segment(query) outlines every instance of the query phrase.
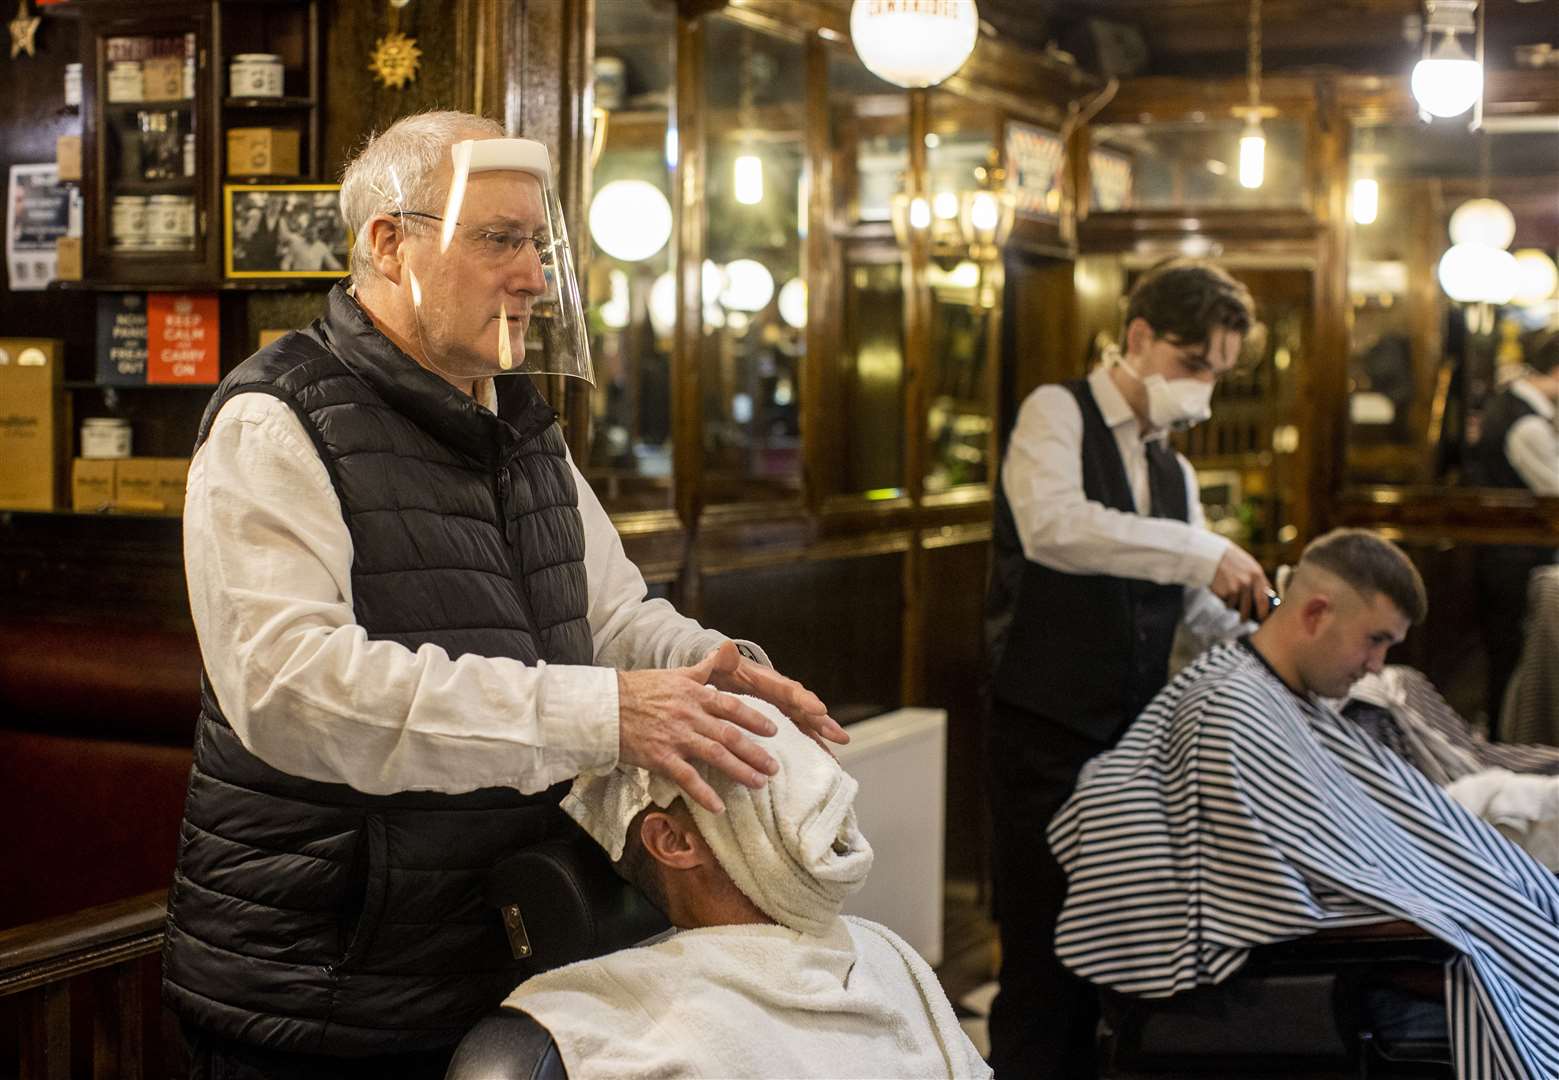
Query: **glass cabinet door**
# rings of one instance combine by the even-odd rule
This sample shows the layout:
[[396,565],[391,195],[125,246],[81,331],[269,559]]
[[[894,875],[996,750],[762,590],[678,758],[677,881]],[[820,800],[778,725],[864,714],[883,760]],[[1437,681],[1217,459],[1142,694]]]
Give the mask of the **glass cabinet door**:
[[90,241],[95,266],[111,280],[121,282],[178,283],[208,279],[212,216],[203,162],[210,118],[199,92],[209,24],[198,11],[184,17],[162,15],[133,21],[121,19],[97,28],[88,38],[91,100],[85,127],[84,157],[93,182],[89,185]]

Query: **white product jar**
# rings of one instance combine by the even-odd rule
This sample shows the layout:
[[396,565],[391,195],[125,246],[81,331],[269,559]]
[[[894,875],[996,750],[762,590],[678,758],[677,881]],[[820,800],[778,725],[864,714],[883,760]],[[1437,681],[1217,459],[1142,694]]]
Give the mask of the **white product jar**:
[[108,459],[121,459],[131,457],[131,427],[128,419],[107,417],[84,418],[81,427],[81,456],[85,458]]
[[284,70],[281,58],[278,54],[260,54],[251,53],[236,55],[230,66],[230,94],[234,97],[283,97]]

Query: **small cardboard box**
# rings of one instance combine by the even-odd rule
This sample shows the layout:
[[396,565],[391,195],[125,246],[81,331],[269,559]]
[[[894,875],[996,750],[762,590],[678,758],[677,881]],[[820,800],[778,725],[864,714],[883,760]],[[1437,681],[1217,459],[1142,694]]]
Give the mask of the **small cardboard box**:
[[57,251],[57,262],[55,279],[61,281],[81,281],[83,276],[82,238],[78,236],[63,236],[56,241]]
[[300,138],[298,130],[271,128],[234,128],[227,131],[227,175],[239,177],[260,176],[299,176],[300,156]]
[[99,459],[77,458],[73,461],[72,476],[72,509],[81,512],[95,512],[112,507],[116,494],[116,467],[118,463],[115,459]]
[[62,387],[63,341],[48,339],[0,338],[0,508],[54,510],[59,504],[69,428],[69,410]]
[[159,497],[165,508],[164,512],[173,515],[182,515],[185,501],[186,485],[190,462],[189,458],[158,458],[158,487]]
[[181,56],[157,56],[143,60],[143,99],[148,102],[181,100],[185,97],[183,78],[184,61]]
[[79,181],[82,176],[82,140],[80,135],[61,135],[56,138],[56,162],[58,179],[62,181]]
[[166,507],[161,494],[161,463],[163,459],[144,457],[130,457],[116,460],[114,509],[127,512],[159,514],[165,512]]

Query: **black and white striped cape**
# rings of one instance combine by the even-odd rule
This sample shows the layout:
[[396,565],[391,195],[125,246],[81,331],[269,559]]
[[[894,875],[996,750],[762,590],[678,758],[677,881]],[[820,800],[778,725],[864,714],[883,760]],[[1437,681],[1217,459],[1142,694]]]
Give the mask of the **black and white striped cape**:
[[1070,882],[1056,934],[1057,953],[1071,969],[1097,983],[1154,998],[1221,981],[1240,967],[1251,948],[1338,926],[1404,919],[1449,943],[1460,954],[1447,965],[1447,1005],[1458,1077],[1534,1080],[1559,1076],[1559,885],[1550,873],[1446,796],[1423,775],[1326,707],[1299,700],[1248,648],[1228,643],[1207,651],[1164,689],[1113,750],[1095,758],[1049,829],[1050,843]]

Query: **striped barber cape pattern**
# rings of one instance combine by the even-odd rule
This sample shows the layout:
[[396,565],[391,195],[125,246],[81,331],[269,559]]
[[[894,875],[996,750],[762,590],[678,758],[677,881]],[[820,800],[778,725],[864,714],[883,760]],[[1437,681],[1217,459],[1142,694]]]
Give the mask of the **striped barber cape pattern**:
[[1401,919],[1415,923],[1459,952],[1447,967],[1447,1005],[1457,1073],[1464,1080],[1559,1078],[1559,885],[1549,872],[1441,792],[1427,778],[1328,708],[1296,698],[1247,646],[1226,643],[1207,651],[1164,689],[1114,749],[1094,759],[1048,830],[1051,845],[1068,876],[1069,891],[1057,930],[1057,953],[1078,975],[1124,992],[1157,998],[1222,980],[1241,967],[1250,949],[1333,927]]

